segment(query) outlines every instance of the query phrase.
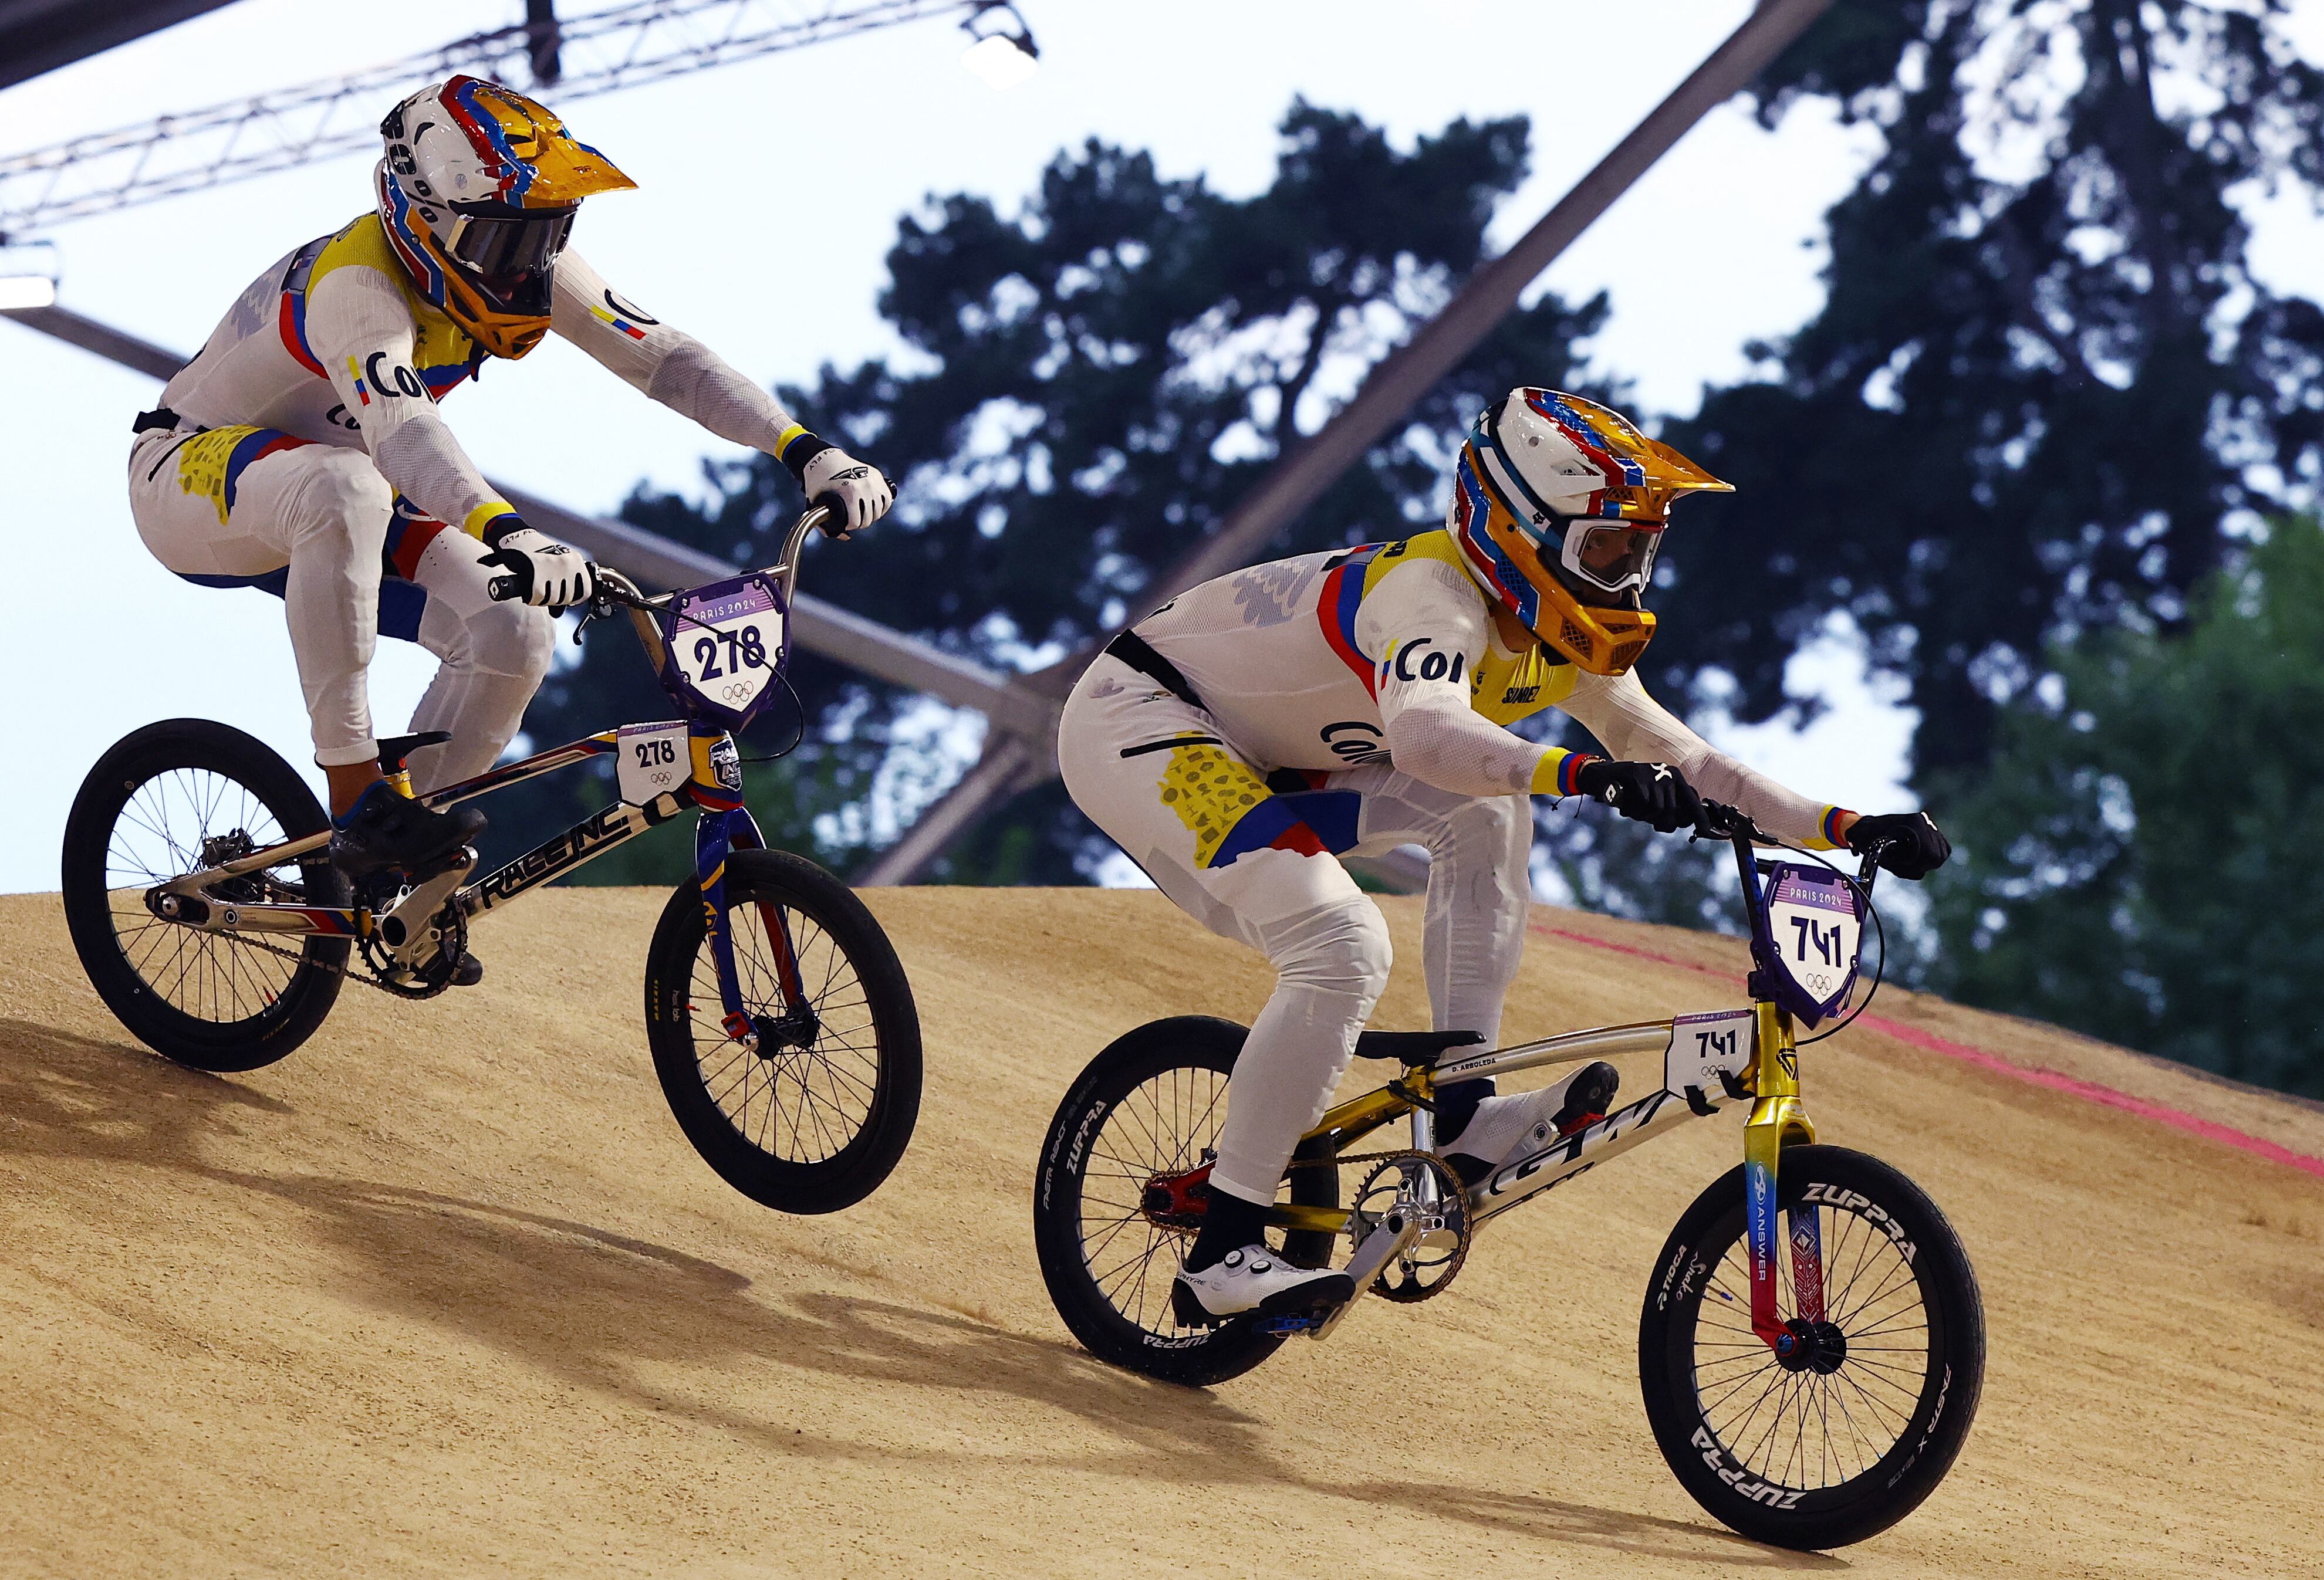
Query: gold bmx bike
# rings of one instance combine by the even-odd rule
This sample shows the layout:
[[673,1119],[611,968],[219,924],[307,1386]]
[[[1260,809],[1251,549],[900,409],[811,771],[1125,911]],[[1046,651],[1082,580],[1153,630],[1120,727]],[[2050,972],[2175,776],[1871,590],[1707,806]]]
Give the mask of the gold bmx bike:
[[[1748,1006],[1564,1033],[1488,1052],[1454,1052],[1481,1040],[1471,1033],[1365,1033],[1355,1052],[1401,1067],[1387,1085],[1330,1109],[1298,1145],[1268,1217],[1270,1245],[1295,1265],[1343,1265],[1358,1293],[1334,1310],[1186,1327],[1175,1317],[1171,1283],[1203,1217],[1229,1079],[1246,1032],[1233,1023],[1197,1015],[1160,1020],[1129,1032],[1093,1059],[1060,1106],[1043,1146],[1034,1201],[1039,1264],[1055,1305],[1073,1334],[1099,1358],[1164,1381],[1208,1386],[1253,1369],[1294,1335],[1326,1338],[1367,1292],[1409,1304],[1446,1292],[1481,1228],[1512,1208],[1691,1119],[1744,1107],[1744,1162],[1704,1190],[1671,1232],[1648,1280],[1638,1327],[1638,1368],[1647,1419],[1670,1469],[1704,1509],[1746,1537],[1792,1548],[1821,1549],[1862,1540],[1904,1518],[1936,1488],[1962,1447],[1978,1403],[1984,1362],[1982,1300],[1966,1253],[1941,1210],[1906,1176],[1873,1156],[1819,1143],[1801,1094],[1800,1033],[1841,1013],[1854,994],[1877,851],[1852,876],[1829,864],[1757,859],[1753,844],[1775,845],[1737,810],[1706,802],[1699,834],[1731,844],[1752,930]],[[1607,1057],[1661,1054],[1659,1088],[1466,1186],[1432,1149],[1434,1092],[1451,1083]],[[1410,1148],[1357,1153],[1356,1144],[1409,1116]],[[1340,1174],[1361,1170],[1344,1206]]]

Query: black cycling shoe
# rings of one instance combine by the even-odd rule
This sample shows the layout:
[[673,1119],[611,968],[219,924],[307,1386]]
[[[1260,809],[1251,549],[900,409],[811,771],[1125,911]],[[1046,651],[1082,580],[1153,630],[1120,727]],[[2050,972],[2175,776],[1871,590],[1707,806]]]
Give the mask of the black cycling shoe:
[[371,785],[346,814],[336,820],[327,852],[333,864],[350,877],[361,877],[392,869],[412,874],[453,854],[480,833],[487,822],[483,813],[461,805],[444,813],[431,811],[382,781]]
[[449,980],[449,985],[455,987],[474,987],[481,981],[484,973],[481,962],[471,954],[463,954]]

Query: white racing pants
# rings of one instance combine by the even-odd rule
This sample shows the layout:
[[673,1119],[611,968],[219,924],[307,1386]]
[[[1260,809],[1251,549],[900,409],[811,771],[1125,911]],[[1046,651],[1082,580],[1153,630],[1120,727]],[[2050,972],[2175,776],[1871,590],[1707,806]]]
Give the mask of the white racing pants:
[[1438,789],[1381,765],[1333,772],[1278,770],[1271,776],[1249,763],[1210,716],[1109,654],[1084,675],[1065,706],[1058,743],[1061,774],[1076,804],[1143,868],[1168,897],[1214,932],[1260,950],[1278,971],[1277,989],[1255,1021],[1235,1070],[1212,1183],[1250,1201],[1269,1203],[1298,1138],[1320,1118],[1389,973],[1391,951],[1384,919],[1335,858],[1418,843],[1433,856],[1424,933],[1424,967],[1436,1030],[1474,1030],[1497,1042],[1504,997],[1520,960],[1529,894],[1530,805],[1524,796],[1477,798]]
[[281,597],[318,765],[360,765],[378,755],[366,675],[380,633],[420,643],[442,661],[410,723],[412,730],[448,730],[452,741],[412,756],[414,786],[423,792],[485,771],[514,735],[551,657],[555,624],[544,610],[490,600],[484,545],[461,531],[405,510],[364,451],[312,443],[264,428],[234,425],[193,434],[157,429],[138,436],[130,455],[129,488],[133,515],[143,542],[168,570],[205,586],[258,587]]

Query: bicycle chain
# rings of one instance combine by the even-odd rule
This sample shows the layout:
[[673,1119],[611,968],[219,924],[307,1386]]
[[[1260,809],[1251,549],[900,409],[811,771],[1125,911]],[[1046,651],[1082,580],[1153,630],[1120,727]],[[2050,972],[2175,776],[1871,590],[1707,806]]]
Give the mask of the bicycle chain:
[[352,980],[401,999],[422,999],[436,997],[448,987],[448,982],[426,992],[413,993],[401,990],[370,974],[358,974],[345,964],[328,965],[309,959],[303,949],[293,951],[263,941],[251,934],[236,932],[231,935],[236,942],[282,957],[347,980]]

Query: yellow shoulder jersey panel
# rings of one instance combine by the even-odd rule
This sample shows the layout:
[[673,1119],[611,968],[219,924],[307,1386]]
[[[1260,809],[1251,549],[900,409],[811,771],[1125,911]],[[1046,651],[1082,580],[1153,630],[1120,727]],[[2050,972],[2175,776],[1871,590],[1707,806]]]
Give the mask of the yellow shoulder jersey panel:
[[[352,265],[373,269],[400,290],[413,320],[415,338],[414,366],[431,395],[439,399],[472,372],[475,359],[475,342],[419,290],[388,240],[383,221],[375,212],[363,216],[300,255],[285,283],[286,295],[297,299],[293,313],[300,340],[304,342],[305,299],[315,285],[334,270]],[[319,373],[320,365],[304,344],[302,361]]]
[[[1498,651],[1489,635],[1486,649],[1471,673],[1471,710],[1494,723],[1505,726],[1554,704],[1572,694],[1580,672],[1534,641],[1518,653],[1508,656]],[[1368,595],[1389,572],[1419,558],[1441,561],[1469,575],[1459,545],[1448,531],[1440,528],[1382,546],[1364,567],[1362,592]]]

